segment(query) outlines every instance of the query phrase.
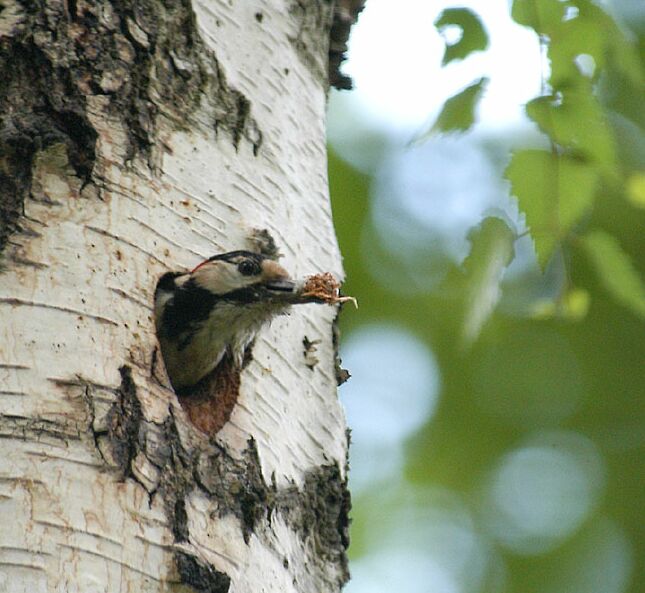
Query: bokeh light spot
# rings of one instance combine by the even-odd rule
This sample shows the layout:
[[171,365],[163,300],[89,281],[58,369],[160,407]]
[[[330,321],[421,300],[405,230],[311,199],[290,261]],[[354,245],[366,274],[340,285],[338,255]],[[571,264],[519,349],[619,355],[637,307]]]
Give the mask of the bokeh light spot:
[[353,577],[344,590],[347,593],[391,593],[395,591],[404,591],[408,593],[461,593],[462,589],[446,569],[419,551],[407,549],[394,548],[380,553],[372,554],[351,564]]
[[631,543],[622,529],[614,522],[604,517],[599,517],[590,525],[585,528],[578,539],[562,553],[556,569],[542,577],[539,593],[559,593],[563,591],[570,593],[622,593],[627,590],[633,570],[633,552]]
[[[436,138],[412,150],[392,152],[384,164],[376,180],[373,219],[380,238],[388,249],[404,256],[415,250],[430,246],[434,248],[435,256],[460,261],[468,254],[467,236],[470,229],[480,222],[485,211],[493,206],[500,207],[504,193],[487,155],[471,138]],[[505,199],[509,216],[518,217],[515,205]]]
[[[435,487],[415,488],[403,483],[397,485],[390,483],[366,494],[362,504],[372,505],[368,516],[379,519],[366,524],[364,538],[370,543],[368,551],[353,564],[353,592],[393,591],[454,591],[458,593],[479,590],[490,577],[490,548],[477,531],[470,512],[454,491]],[[400,557],[414,559],[409,566],[404,562],[399,562]],[[385,557],[397,559],[392,561],[382,562]],[[374,575],[378,572],[380,576],[375,582]],[[381,589],[387,584],[390,589]],[[403,566],[410,569],[402,571]]]
[[604,474],[602,460],[593,443],[584,437],[573,433],[550,433],[504,456],[492,473],[486,496],[487,503],[486,518],[492,534],[498,541],[518,553],[535,554],[547,551],[574,533],[595,507],[604,484]]
[[352,373],[352,378],[342,389],[342,397],[347,413],[348,423],[352,431],[352,446],[350,452],[351,473],[350,478],[352,488],[356,491],[369,487],[373,481],[391,479],[401,472],[403,460],[403,439],[424,424],[434,411],[438,397],[439,375],[437,363],[427,346],[407,331],[391,326],[371,325],[360,329],[351,334],[343,344],[341,351],[343,363]]
[[392,326],[371,325],[358,330],[351,334],[344,343],[342,349],[343,364],[352,372],[352,378],[343,389],[342,394],[353,436],[356,441],[382,442],[391,443],[400,441],[426,422],[436,406],[439,383],[439,371],[433,355],[424,343],[405,330]]

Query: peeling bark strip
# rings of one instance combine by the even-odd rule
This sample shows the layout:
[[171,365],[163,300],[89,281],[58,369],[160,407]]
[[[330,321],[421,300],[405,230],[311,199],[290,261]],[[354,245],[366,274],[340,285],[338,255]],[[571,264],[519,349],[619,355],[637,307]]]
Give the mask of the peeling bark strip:
[[347,44],[352,26],[357,20],[360,13],[363,10],[366,0],[336,0],[334,6],[333,21],[330,33],[329,56],[329,85],[341,90],[350,90],[353,85],[350,77],[340,72],[340,68],[343,62],[346,58],[346,53],[348,48]]
[[[26,441],[34,439],[47,439],[51,441],[56,441],[62,444],[71,441],[81,439],[82,430],[75,422],[64,422],[64,419],[49,419],[7,415],[0,415],[0,438],[11,438]],[[8,392],[0,392],[1,396]]]

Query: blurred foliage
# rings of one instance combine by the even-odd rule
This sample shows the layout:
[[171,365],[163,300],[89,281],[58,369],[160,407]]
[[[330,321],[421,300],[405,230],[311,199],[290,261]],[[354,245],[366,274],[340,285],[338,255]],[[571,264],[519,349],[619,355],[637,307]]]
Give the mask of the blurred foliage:
[[[455,26],[459,29],[459,39],[451,43],[447,40],[442,63],[443,67],[456,60],[463,60],[473,52],[485,50],[489,44],[488,35],[479,18],[473,11],[465,8],[446,8],[435,21],[435,26],[440,33],[445,33]],[[488,81],[483,77],[445,101],[443,108],[436,121],[429,131],[420,136],[420,140],[427,139],[431,134],[439,132],[462,131],[468,130],[475,122],[475,108]]]
[[436,121],[427,133],[423,134],[419,141],[425,140],[432,134],[440,132],[465,131],[472,127],[475,121],[475,108],[483,92],[488,81],[486,77],[483,77],[478,80],[445,101],[442,109]]
[[[556,292],[518,313],[504,299],[529,277],[506,278],[506,271],[516,253],[517,230],[500,216],[485,217],[470,233],[470,254],[461,264],[449,263],[442,283],[424,291],[403,291],[374,274],[374,266],[392,266],[391,255],[373,230],[371,193],[373,179],[353,169],[330,150],[329,167],[334,216],[348,279],[343,291],[359,298],[360,310],[342,316],[342,330],[347,333],[367,324],[385,322],[403,327],[429,345],[437,359],[441,374],[440,404],[434,416],[407,442],[405,452],[405,486],[384,498],[380,485],[354,499],[353,557],[369,554],[385,539],[386,517],[396,515],[407,492],[446,491],[467,510],[488,554],[486,567],[476,584],[464,584],[463,591],[500,592],[637,593],[645,580],[644,460],[645,430],[645,207],[645,17],[618,25],[610,15],[590,0],[514,0],[511,15],[516,22],[536,31],[551,66],[541,96],[528,103],[526,111],[548,142],[512,152],[505,174],[525,220],[543,274],[564,270]],[[536,535],[533,548],[509,536],[507,515],[500,523],[485,505],[506,474],[510,452],[540,451],[551,446],[556,450],[590,449],[580,467],[594,458],[594,491],[585,514],[560,537],[545,545]],[[464,32],[458,46],[448,46],[444,63],[486,46],[487,38],[477,17],[468,11],[445,10],[435,24],[439,27],[458,24]],[[456,112],[438,124],[438,131],[470,128],[481,81],[470,87],[468,100],[449,99],[443,109]],[[549,483],[522,481],[519,485],[538,499],[525,512],[540,503],[541,489]],[[435,498],[419,495],[418,508],[438,508]],[[558,449],[562,435],[581,440]],[[574,486],[574,472],[563,472],[571,477],[571,496],[583,499]],[[411,242],[409,259],[417,257]]]
[[620,302],[624,304],[645,319],[645,287],[638,273],[614,236],[599,230],[588,233],[582,237],[582,243],[597,272],[598,277],[612,295]]
[[470,10],[463,8],[448,8],[443,11],[434,23],[436,28],[442,33],[451,27],[455,27],[459,28],[460,36],[458,40],[452,43],[446,41],[446,47],[442,61],[442,65],[446,65],[454,60],[463,59],[473,52],[485,50],[488,46],[488,36],[478,16]]

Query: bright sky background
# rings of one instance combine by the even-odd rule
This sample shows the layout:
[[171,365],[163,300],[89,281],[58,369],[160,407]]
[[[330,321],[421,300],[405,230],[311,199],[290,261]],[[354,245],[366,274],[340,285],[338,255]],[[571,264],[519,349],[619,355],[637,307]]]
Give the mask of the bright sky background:
[[[487,128],[508,127],[523,121],[523,103],[539,94],[543,64],[537,37],[533,32],[511,21],[508,0],[450,0],[441,2],[428,0],[368,0],[366,7],[353,29],[349,45],[349,58],[343,68],[354,80],[355,89],[350,93],[336,93],[332,99],[332,112],[348,107],[345,103],[353,104],[352,114],[363,116],[366,126],[413,133],[433,120],[446,99],[482,76],[490,76],[490,82],[480,105],[480,125]],[[489,35],[490,44],[488,50],[471,54],[464,60],[442,68],[441,63],[445,42],[433,25],[440,11],[449,6],[472,8],[480,17]]]
[[[333,92],[330,103],[328,128],[330,143],[340,156],[359,169],[374,174],[372,211],[379,238],[391,248],[398,243],[409,250],[409,242],[417,235],[435,255],[461,261],[469,249],[468,232],[492,208],[499,208],[523,230],[516,206],[481,141],[491,139],[510,150],[513,143],[525,144],[527,137],[536,143],[540,137],[536,127],[524,114],[524,104],[540,94],[548,66],[534,32],[511,21],[510,0],[369,0],[353,29],[349,44],[348,59],[343,68],[354,80],[354,91]],[[446,42],[433,25],[441,11],[450,7],[468,7],[480,17],[489,38],[488,49],[441,67]],[[477,110],[477,123],[470,133],[434,137],[411,150],[407,143],[429,128],[446,100],[483,76],[490,78]],[[535,264],[531,242],[527,239],[524,251],[514,260],[514,268]],[[461,29],[454,27],[445,31],[453,43],[460,37]],[[408,241],[402,241],[397,225]],[[439,275],[430,279],[435,283],[441,279]]]

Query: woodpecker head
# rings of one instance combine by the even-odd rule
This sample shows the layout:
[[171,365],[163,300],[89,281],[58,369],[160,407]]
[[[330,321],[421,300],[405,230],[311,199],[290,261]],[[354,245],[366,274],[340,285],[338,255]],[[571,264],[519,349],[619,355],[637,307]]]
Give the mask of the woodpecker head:
[[274,261],[260,254],[246,251],[234,251],[209,258],[187,273],[168,272],[159,280],[155,294],[155,315],[158,335],[169,378],[176,389],[195,384],[219,363],[228,351],[237,363],[241,364],[246,346],[250,343],[261,325],[282,312],[291,304],[295,286],[285,269]]
[[246,251],[236,251],[211,257],[194,268],[190,274],[196,285],[206,289],[213,294],[224,295],[233,293],[232,298],[239,297],[243,300],[257,300],[281,294],[293,292],[295,285],[291,280],[287,271],[274,261],[262,255]]
[[185,297],[192,296],[195,301],[200,297],[203,306],[198,308],[199,312],[205,307],[217,306],[217,301],[244,304],[277,301],[293,292],[295,285],[284,268],[271,259],[257,253],[240,250],[214,256],[202,262],[191,271],[186,273],[170,272],[164,274],[158,282],[155,294],[155,310],[158,326],[165,307],[176,297]]

